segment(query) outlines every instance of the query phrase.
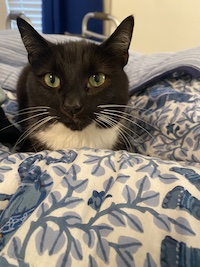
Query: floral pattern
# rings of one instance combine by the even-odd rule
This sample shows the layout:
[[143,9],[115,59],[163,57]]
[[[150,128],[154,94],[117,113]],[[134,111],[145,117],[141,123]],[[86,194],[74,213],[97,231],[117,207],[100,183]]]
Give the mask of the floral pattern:
[[200,143],[199,132],[200,129],[199,120],[200,113],[199,108],[200,79],[193,79],[190,75],[181,72],[179,73],[176,72],[169,76],[168,78],[157,83],[136,95],[131,97],[130,104],[132,107],[131,114],[135,123],[128,123],[128,127],[136,133],[134,139],[130,138],[134,152],[138,152],[142,154],[149,155],[169,160],[192,162],[198,165],[200,161],[199,152]]
[[[195,167],[183,167],[178,163],[159,160],[137,154],[132,154],[125,151],[113,151],[85,149],[49,152],[45,151],[32,155],[26,154],[26,158],[16,167],[15,161],[8,162],[10,156],[3,159],[0,167],[7,171],[4,180],[11,176],[21,180],[19,187],[13,194],[6,208],[1,214],[0,224],[1,238],[1,252],[0,261],[4,262],[5,266],[42,266],[46,265],[55,266],[73,266],[77,264],[81,266],[195,266],[200,259],[200,253],[198,247],[198,242],[200,235],[196,228],[200,221],[200,205],[199,194],[200,170]],[[149,230],[154,236],[154,242],[161,245],[153,249],[150,241]],[[150,245],[144,243],[143,236]],[[185,250],[187,250],[187,259],[185,259]],[[187,261],[192,263],[187,265]]]

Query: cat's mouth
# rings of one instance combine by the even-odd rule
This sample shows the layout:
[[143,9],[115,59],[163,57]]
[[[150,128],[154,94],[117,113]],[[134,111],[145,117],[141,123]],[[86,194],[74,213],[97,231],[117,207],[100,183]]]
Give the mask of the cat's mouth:
[[91,119],[85,116],[83,117],[84,116],[79,117],[78,115],[74,114],[74,115],[67,117],[69,118],[64,117],[60,118],[60,120],[59,121],[63,123],[67,128],[69,128],[74,131],[81,131],[86,127],[92,123],[93,119]]

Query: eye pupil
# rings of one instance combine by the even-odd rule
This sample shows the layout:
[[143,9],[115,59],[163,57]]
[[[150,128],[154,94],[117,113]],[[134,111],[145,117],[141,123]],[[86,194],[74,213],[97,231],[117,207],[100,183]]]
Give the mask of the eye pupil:
[[97,83],[101,82],[100,81],[100,75],[93,75],[94,81]]
[[50,83],[53,84],[55,83],[55,75],[50,74],[49,79]]

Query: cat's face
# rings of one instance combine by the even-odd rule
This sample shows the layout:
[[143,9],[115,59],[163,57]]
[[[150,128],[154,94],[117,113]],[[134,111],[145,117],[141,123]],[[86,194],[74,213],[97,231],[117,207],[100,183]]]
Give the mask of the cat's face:
[[133,25],[133,17],[127,17],[117,29],[110,38],[100,45],[86,41],[65,43],[61,44],[54,44],[47,41],[42,37],[29,25],[23,19],[18,19],[18,26],[25,46],[28,52],[29,61],[31,68],[28,76],[26,88],[28,97],[29,106],[35,107],[38,106],[50,107],[49,111],[51,115],[57,117],[59,121],[72,130],[82,130],[96,119],[103,105],[112,104],[125,105],[128,100],[128,79],[123,69],[128,60],[128,50],[131,40]]

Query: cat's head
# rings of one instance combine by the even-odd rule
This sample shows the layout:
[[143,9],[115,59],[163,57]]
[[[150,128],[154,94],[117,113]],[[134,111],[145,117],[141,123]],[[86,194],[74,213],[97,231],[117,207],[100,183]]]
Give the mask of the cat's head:
[[101,112],[103,105],[113,104],[124,105],[128,102],[128,79],[123,69],[128,60],[128,50],[130,45],[134,23],[133,16],[128,16],[117,28],[114,32],[107,40],[100,44],[84,40],[80,41],[54,44],[48,41],[35,31],[32,26],[22,19],[18,18],[17,23],[24,44],[27,50],[30,67],[30,72],[27,81],[26,89],[29,97],[28,101],[30,106],[45,106],[50,107],[50,112],[52,116],[57,116],[59,120],[72,130],[81,130],[87,126],[98,117],[99,112]]

